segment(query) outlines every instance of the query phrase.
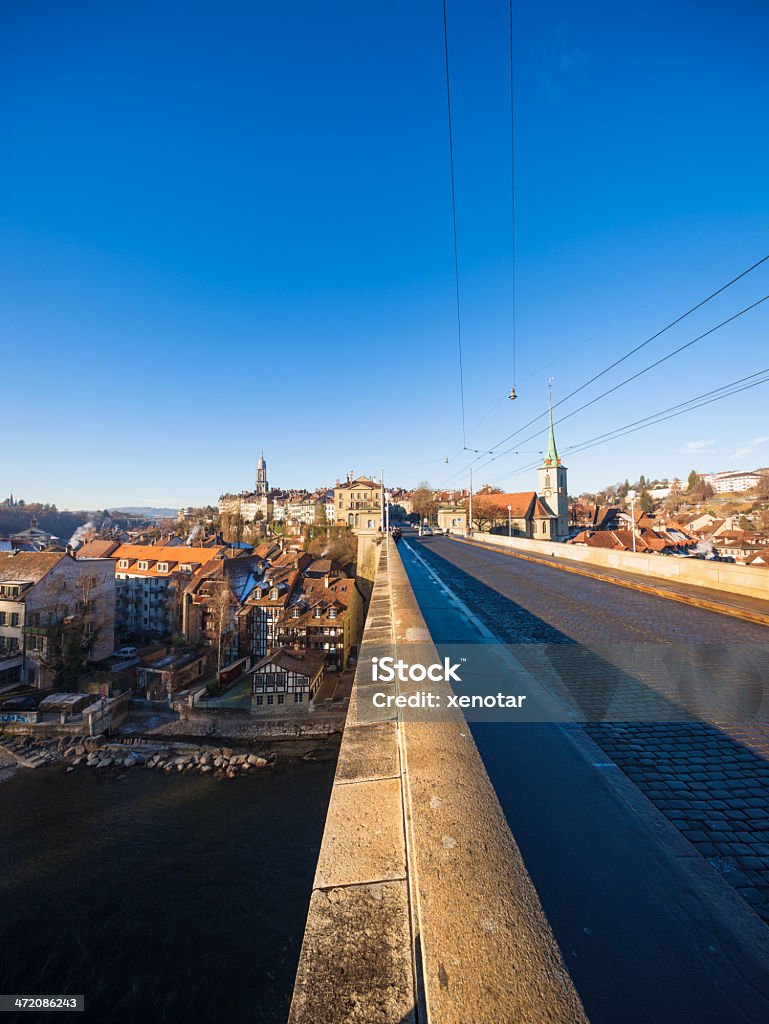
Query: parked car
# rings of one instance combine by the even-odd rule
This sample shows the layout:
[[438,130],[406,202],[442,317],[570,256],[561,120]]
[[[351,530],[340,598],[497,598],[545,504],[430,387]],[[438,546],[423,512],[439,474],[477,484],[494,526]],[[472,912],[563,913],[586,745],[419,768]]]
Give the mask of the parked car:
[[137,655],[137,648],[134,646],[124,646],[113,652],[113,657],[124,659],[125,658],[131,658]]
[[422,528],[422,536],[431,536],[433,535],[433,531],[431,527],[427,526]]

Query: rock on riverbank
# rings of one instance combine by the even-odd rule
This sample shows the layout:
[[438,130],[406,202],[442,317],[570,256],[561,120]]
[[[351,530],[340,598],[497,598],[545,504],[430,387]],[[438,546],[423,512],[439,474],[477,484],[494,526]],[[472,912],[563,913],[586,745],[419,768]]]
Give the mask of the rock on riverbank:
[[59,763],[65,766],[67,772],[84,768],[124,771],[140,767],[178,773],[194,771],[204,774],[212,773],[215,778],[236,778],[274,765],[277,754],[210,746],[192,747],[188,744],[147,742],[136,740],[130,743],[112,743],[99,736],[83,738],[35,741],[28,737],[2,743],[4,759],[12,767],[35,768]]

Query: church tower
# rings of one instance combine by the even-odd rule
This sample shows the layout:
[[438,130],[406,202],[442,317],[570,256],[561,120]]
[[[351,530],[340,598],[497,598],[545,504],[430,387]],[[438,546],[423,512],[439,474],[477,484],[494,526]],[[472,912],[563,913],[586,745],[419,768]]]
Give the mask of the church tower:
[[555,539],[560,540],[565,539],[568,535],[568,502],[567,469],[562,463],[558,455],[554,435],[552,405],[552,393],[550,393],[549,425],[548,438],[548,450],[542,466],[538,470],[538,492],[552,511],[557,517],[557,524],[555,528]]
[[267,466],[262,449],[259,459],[257,463],[255,492],[257,496],[264,497],[268,494]]

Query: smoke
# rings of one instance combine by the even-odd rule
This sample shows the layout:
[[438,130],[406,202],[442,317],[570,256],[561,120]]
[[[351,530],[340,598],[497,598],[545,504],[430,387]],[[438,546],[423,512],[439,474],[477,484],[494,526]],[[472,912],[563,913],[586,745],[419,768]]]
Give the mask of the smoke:
[[188,536],[186,541],[186,545],[190,546],[197,540],[200,535],[202,531],[201,525],[198,522],[193,528]]
[[717,556],[716,549],[712,541],[700,540],[695,546],[690,549],[690,554],[696,557],[708,560],[714,560]]
[[69,541],[69,545],[73,547],[77,547],[92,539],[96,534],[96,528],[92,520],[78,527],[72,535]]

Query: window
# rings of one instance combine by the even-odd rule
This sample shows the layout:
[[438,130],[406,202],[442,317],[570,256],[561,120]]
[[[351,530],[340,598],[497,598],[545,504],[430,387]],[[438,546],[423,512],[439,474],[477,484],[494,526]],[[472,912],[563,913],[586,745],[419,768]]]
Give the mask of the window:
[[262,695],[258,695],[256,698],[256,703],[258,706],[262,706],[264,702],[264,699]]
[[0,626],[4,626],[6,623],[6,613],[4,612],[0,612]]
[[147,571],[148,569],[148,562],[145,560],[140,560],[138,563],[138,569],[142,571]]
[[337,608],[335,607],[331,607],[328,611],[328,615],[329,619],[335,619],[337,616]]
[[292,609],[292,618],[298,619],[301,615],[301,609],[297,606]]
[[279,693],[281,694],[278,694],[278,704],[284,704],[285,700],[285,696],[283,693]]
[[168,572],[168,563],[162,562],[158,562],[157,567],[157,571],[162,573]]
[[269,592],[269,596],[270,600],[275,601],[279,599],[279,592],[278,588],[272,588]]
[[304,697],[304,693],[298,691],[294,693],[294,699],[295,703],[303,702]]
[[127,569],[129,565],[129,560],[127,559],[120,559],[118,563],[118,567],[122,569]]
[[272,694],[268,694],[267,697],[267,704],[269,705],[273,705],[274,703],[274,695]]
[[13,611],[10,615],[10,625],[13,627],[18,627],[19,623],[19,613]]

